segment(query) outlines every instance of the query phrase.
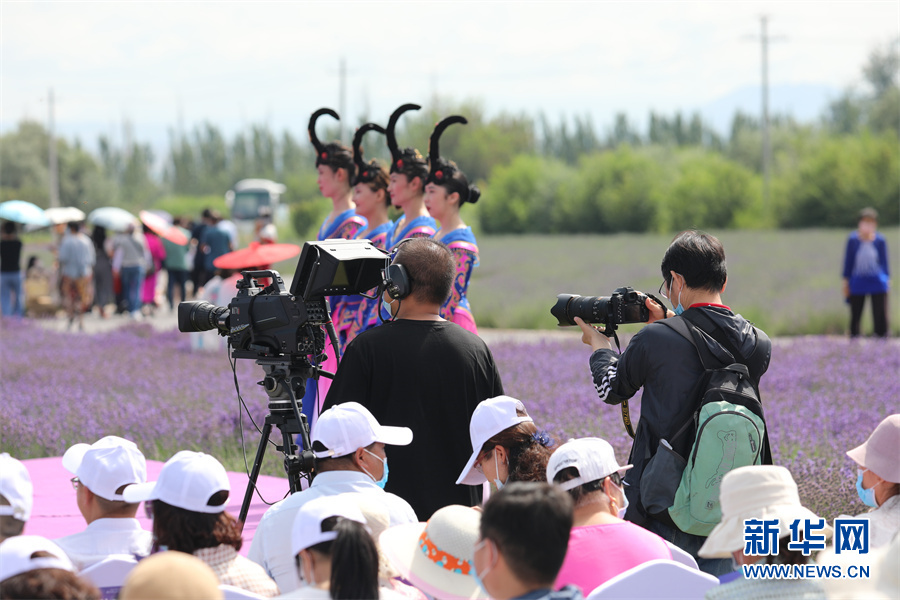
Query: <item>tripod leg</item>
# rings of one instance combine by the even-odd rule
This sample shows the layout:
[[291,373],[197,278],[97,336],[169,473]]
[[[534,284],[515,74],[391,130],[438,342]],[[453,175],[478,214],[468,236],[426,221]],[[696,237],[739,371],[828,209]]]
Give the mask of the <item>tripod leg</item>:
[[242,529],[246,520],[258,477],[261,466],[265,453],[272,427],[271,421],[267,418],[264,425],[253,466],[250,474],[248,483],[240,510],[239,519]]

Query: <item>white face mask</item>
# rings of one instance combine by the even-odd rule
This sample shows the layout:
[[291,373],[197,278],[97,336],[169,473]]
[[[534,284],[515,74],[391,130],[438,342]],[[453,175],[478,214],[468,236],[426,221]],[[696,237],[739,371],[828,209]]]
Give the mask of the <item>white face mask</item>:
[[[498,491],[502,489],[509,478],[509,474],[507,474],[506,482],[501,482],[499,478],[499,470],[497,458],[497,453],[495,448],[494,453],[494,459],[496,476],[493,481]],[[507,463],[507,469],[508,467],[508,461]]]

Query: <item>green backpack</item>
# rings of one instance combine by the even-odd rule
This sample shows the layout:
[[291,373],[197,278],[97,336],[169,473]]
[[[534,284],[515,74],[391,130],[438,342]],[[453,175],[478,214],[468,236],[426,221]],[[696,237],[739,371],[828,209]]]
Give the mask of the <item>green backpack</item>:
[[[668,513],[672,521],[681,531],[698,536],[708,536],[716,524],[721,520],[720,485],[725,474],[735,468],[771,462],[764,416],[758,391],[742,356],[720,334],[714,337],[690,323],[687,319],[677,317],[659,321],[669,326],[691,342],[697,350],[706,371],[695,390],[698,403],[692,419],[681,428],[676,438],[692,423],[696,433],[689,455],[685,457],[685,466]],[[701,351],[695,336],[706,338],[704,342],[717,338],[726,343],[717,342],[722,352],[718,359],[711,359],[708,352]],[[728,360],[721,362],[721,356],[726,356]]]

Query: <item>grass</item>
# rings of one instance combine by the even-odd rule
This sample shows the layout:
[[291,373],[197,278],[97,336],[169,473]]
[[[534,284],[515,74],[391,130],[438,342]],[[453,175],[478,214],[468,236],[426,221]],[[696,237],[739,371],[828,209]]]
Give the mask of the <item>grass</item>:
[[[557,325],[549,310],[559,292],[608,296],[615,288],[626,285],[655,293],[662,281],[659,264],[672,236],[653,234],[621,234],[605,236],[583,235],[551,236],[479,236],[481,266],[475,270],[468,293],[478,325],[482,327],[551,329]],[[848,232],[843,230],[798,230],[794,231],[713,231],[723,242],[727,255],[729,278],[723,300],[772,335],[837,334],[847,331],[849,311],[841,295],[841,272],[845,240]],[[900,263],[900,228],[882,229],[888,241],[892,269]],[[900,300],[894,293],[890,298],[890,320],[893,334],[900,334]],[[863,321],[863,331],[872,331],[871,315],[868,306]],[[640,326],[623,326],[623,331],[637,331]]]

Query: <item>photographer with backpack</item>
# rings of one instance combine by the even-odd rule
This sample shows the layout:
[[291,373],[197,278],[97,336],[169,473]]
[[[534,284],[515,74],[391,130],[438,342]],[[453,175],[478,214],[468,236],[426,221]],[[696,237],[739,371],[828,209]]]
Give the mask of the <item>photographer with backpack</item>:
[[[758,389],[759,380],[768,367],[772,347],[767,335],[721,302],[727,279],[724,247],[715,236],[690,229],[676,236],[663,257],[661,268],[664,281],[658,292],[673,303],[674,313],[649,299],[645,302],[650,313],[648,324],[632,338],[624,352],[617,354],[601,330],[576,318],[583,332],[582,340],[593,349],[590,359],[592,377],[601,400],[609,404],[622,404],[642,388],[641,413],[628,462],[634,466],[625,477],[628,508],[624,518],[644,527],[694,555],[701,569],[715,576],[729,572],[732,565],[726,560],[701,558],[696,554],[721,515],[718,499],[720,481],[727,471],[750,464],[771,464],[771,459]],[[623,419],[631,422],[623,404]]]

